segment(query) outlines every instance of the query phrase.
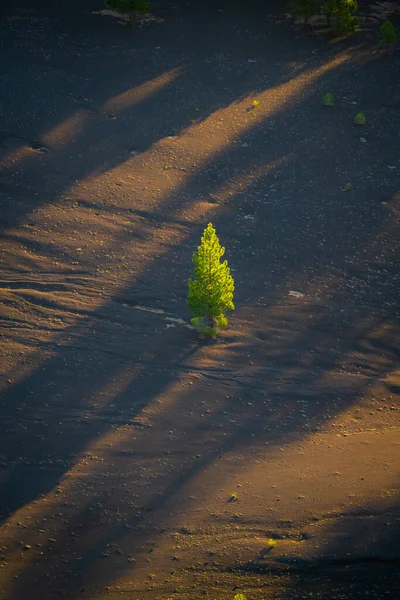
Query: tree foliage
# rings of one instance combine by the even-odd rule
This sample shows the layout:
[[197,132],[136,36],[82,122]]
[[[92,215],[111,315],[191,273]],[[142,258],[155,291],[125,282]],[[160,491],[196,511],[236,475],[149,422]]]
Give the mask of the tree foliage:
[[319,5],[317,0],[290,0],[289,6],[293,13],[304,20],[304,25],[308,24],[308,20],[318,12]]
[[341,34],[354,32],[358,24],[358,19],[355,15],[358,9],[358,4],[357,0],[324,0],[322,7],[323,11],[327,17],[327,23],[330,28],[334,24],[335,29]]
[[234,309],[233,299],[234,287],[234,281],[226,260],[221,263],[221,259],[225,252],[225,248],[221,246],[214,227],[210,222],[203,234],[197,253],[193,254],[194,272],[194,277],[188,280],[188,306],[193,315],[191,322],[200,332],[213,337],[217,335],[217,328],[225,327],[228,323],[225,312]]
[[150,2],[147,0],[106,0],[106,5],[111,9],[129,15],[129,24],[134,27],[136,23],[136,14],[145,14],[149,12],[150,8]]
[[380,27],[378,36],[381,43],[387,45],[393,45],[396,41],[397,36],[395,28],[391,22],[388,20],[383,23],[384,24]]

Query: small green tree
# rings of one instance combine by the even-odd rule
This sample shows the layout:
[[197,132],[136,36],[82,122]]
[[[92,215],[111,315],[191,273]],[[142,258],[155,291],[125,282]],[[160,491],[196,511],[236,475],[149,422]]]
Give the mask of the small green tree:
[[233,298],[234,288],[234,281],[226,260],[221,263],[221,259],[225,252],[225,248],[221,247],[215,228],[209,223],[203,234],[197,253],[193,254],[194,272],[194,278],[188,279],[188,307],[193,315],[191,322],[200,332],[211,337],[216,337],[217,328],[227,327],[228,321],[224,313],[228,310],[234,310]]
[[111,9],[119,12],[125,14],[129,14],[129,26],[135,27],[137,23],[137,14],[145,14],[149,12],[150,8],[150,2],[146,0],[106,0],[106,5]]
[[383,23],[379,30],[378,37],[380,43],[384,45],[388,48],[392,47],[395,44],[397,37],[395,28],[391,22],[388,20]]
[[304,21],[304,26],[306,26],[310,18],[315,15],[318,11],[319,6],[317,0],[290,0],[289,7],[295,15],[303,19]]

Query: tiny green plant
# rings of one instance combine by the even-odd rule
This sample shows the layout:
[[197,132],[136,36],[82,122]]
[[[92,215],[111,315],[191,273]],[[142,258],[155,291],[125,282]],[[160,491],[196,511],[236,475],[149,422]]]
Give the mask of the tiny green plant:
[[365,115],[361,112],[360,112],[356,114],[354,118],[354,123],[358,125],[365,125],[366,121]]
[[335,102],[335,99],[333,94],[331,93],[326,93],[323,98],[322,101],[323,105],[329,107],[334,106]]
[[380,43],[388,46],[392,46],[396,43],[397,36],[395,28],[391,22],[392,21],[386,20],[382,25],[379,30],[378,37]]
[[197,253],[193,254],[192,260],[195,266],[194,277],[188,280],[188,295],[187,300],[189,309],[193,315],[190,323],[202,334],[214,338],[217,334],[217,328],[227,327],[228,321],[225,315],[226,310],[234,310],[233,298],[234,290],[234,281],[226,260],[221,263],[221,259],[225,252],[225,248],[221,246],[214,227],[210,222],[203,233]]
[[150,8],[150,2],[146,0],[106,0],[106,5],[111,9],[127,15],[129,16],[129,23],[128,21],[130,27],[135,27],[137,23],[137,14],[145,14],[149,12]]
[[318,13],[319,8],[317,0],[290,0],[289,7],[294,14],[299,17],[302,18],[305,26],[308,24],[309,19],[313,16]]
[[346,183],[344,187],[344,191],[348,192],[353,190],[353,185],[350,183]]
[[245,594],[241,593],[237,593],[236,595],[235,593],[234,600],[247,600],[247,598]]

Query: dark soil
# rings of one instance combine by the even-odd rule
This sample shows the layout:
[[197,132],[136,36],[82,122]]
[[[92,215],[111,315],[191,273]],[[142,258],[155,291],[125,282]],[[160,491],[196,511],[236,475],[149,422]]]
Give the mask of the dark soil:
[[[242,2],[154,2],[152,18],[133,31],[113,17],[97,14],[102,2],[25,0],[1,9],[0,196],[1,223],[0,256],[0,596],[3,600],[100,598],[232,600],[238,592],[253,600],[399,598],[400,363],[399,278],[400,124],[399,51],[383,57],[368,33],[331,41],[293,29],[277,2],[245,9]],[[188,326],[187,279],[192,273],[191,257],[209,220],[215,224],[236,282],[235,305],[228,328],[214,341],[203,340]],[[335,94],[335,107],[321,105],[327,92]],[[366,115],[364,127],[352,124],[358,111]]]

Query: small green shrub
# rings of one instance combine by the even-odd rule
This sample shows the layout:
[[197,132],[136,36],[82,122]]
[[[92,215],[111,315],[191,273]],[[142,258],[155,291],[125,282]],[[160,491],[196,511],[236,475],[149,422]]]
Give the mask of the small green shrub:
[[247,600],[247,598],[245,594],[241,593],[237,593],[236,595],[235,593],[234,600]]
[[356,114],[354,118],[354,123],[358,125],[365,125],[366,121],[365,115],[361,112],[360,112]]
[[303,19],[304,21],[304,25],[308,24],[309,19],[317,13],[319,9],[319,3],[315,0],[290,0],[289,7],[295,15]]
[[392,45],[396,42],[397,36],[395,28],[391,22],[387,19],[379,29],[378,37],[381,44],[388,45]]
[[350,183],[346,183],[344,187],[344,191],[352,191],[353,189],[353,185]]
[[221,247],[215,228],[209,223],[203,234],[198,251],[192,258],[195,265],[194,278],[188,280],[188,307],[193,315],[191,323],[201,333],[213,338],[217,336],[217,328],[227,327],[228,321],[224,313],[228,310],[234,310],[233,298],[234,288],[234,281],[226,260],[221,264],[220,260],[225,252],[225,248]]
[[329,106],[334,106],[335,100],[334,96],[332,93],[328,93],[326,94],[325,94],[322,100],[323,105],[326,106],[331,107]]

